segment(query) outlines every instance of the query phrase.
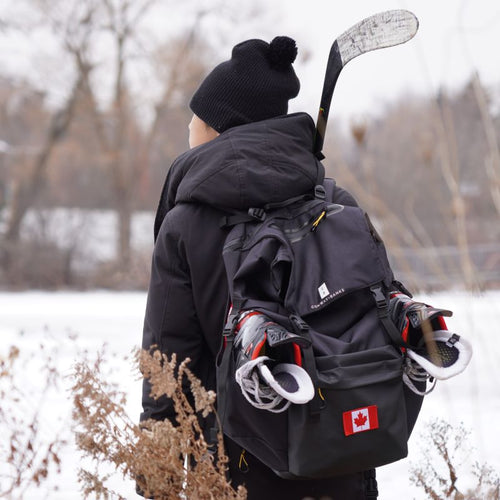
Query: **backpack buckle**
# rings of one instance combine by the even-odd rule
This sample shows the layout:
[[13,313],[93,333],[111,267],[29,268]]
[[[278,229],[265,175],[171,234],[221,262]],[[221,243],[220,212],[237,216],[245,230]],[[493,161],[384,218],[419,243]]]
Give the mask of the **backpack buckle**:
[[299,316],[294,314],[291,314],[289,318],[293,325],[295,330],[299,333],[305,333],[309,331],[309,327],[307,323]]
[[370,288],[378,309],[382,309],[387,307],[387,300],[380,286],[374,286]]
[[314,189],[314,195],[316,199],[326,200],[326,191],[323,185],[316,185]]
[[264,221],[266,217],[266,213],[264,209],[262,208],[249,208],[248,210],[248,214],[252,217],[260,221]]
[[226,338],[232,337],[240,314],[240,310],[239,303],[233,303],[230,308],[227,319],[223,331],[223,337]]

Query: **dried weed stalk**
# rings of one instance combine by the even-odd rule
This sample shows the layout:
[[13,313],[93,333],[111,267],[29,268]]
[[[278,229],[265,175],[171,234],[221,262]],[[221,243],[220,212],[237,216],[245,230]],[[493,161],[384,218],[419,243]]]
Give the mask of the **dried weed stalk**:
[[[140,426],[129,418],[124,408],[125,396],[104,380],[101,373],[102,355],[91,365],[85,360],[76,365],[72,390],[74,405],[73,415],[77,425],[77,445],[84,455],[92,458],[96,464],[96,472],[81,470],[79,477],[85,497],[92,494],[98,499],[123,498],[119,493],[110,490],[105,486],[108,477],[99,472],[99,465],[110,465],[125,477],[136,481],[139,489],[148,497],[162,500],[178,498],[193,499],[229,499],[242,500],[246,498],[246,490],[240,486],[236,492],[227,480],[225,475],[227,460],[221,435],[218,439],[216,458],[203,436],[199,418],[214,412],[215,393],[206,390],[187,367],[188,359],[177,367],[175,354],[170,359],[157,351],[151,354],[141,350],[137,356],[141,371],[150,381],[154,398],[165,396],[172,399],[176,413],[177,426],[168,421],[143,421]],[[189,383],[194,400],[194,409],[182,389],[183,381]]]
[[37,382],[41,384],[36,390],[36,398],[31,388],[18,378],[24,367],[19,365],[21,353],[17,347],[12,346],[5,357],[0,356],[0,487],[0,498],[22,499],[30,487],[40,487],[54,467],[59,474],[61,462],[59,457],[60,449],[66,442],[57,435],[48,439],[43,429],[41,411],[49,389],[56,385],[59,375],[52,356],[42,345],[36,355],[42,365]]
[[426,426],[425,435],[421,435],[424,445],[422,452],[422,460],[417,464],[412,464],[410,468],[410,481],[418,487],[423,489],[429,498],[433,500],[500,500],[500,479],[497,473],[487,464],[473,463],[471,471],[476,480],[476,485],[463,493],[458,489],[459,471],[463,471],[470,456],[470,447],[468,441],[470,432],[465,429],[463,425],[456,427],[441,419],[435,419]]

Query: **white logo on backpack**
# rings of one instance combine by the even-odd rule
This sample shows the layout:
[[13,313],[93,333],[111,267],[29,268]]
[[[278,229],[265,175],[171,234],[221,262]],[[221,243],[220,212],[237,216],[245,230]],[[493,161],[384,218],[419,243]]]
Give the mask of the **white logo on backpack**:
[[326,284],[327,283],[323,283],[318,289],[318,293],[319,293],[321,299],[323,299],[330,294],[330,293]]

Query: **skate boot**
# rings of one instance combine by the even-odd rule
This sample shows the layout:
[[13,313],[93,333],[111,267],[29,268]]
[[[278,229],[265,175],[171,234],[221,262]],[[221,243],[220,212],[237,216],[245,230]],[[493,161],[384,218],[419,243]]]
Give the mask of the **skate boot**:
[[245,398],[255,407],[275,412],[285,411],[292,403],[303,404],[312,399],[314,395],[314,389],[310,378],[306,371],[301,367],[302,359],[300,348],[310,346],[309,340],[290,332],[259,311],[251,310],[242,313],[237,320],[235,331],[234,349],[236,353],[236,380],[240,387]]
[[472,354],[472,346],[467,340],[455,333],[449,332],[444,317],[453,316],[450,310],[435,308],[424,303],[414,301],[408,296],[398,291],[390,293],[390,314],[393,321],[400,332],[407,347],[402,349],[406,356],[404,381],[414,390],[410,385],[411,381],[423,381],[429,378],[444,380],[459,374],[464,370],[470,361]]

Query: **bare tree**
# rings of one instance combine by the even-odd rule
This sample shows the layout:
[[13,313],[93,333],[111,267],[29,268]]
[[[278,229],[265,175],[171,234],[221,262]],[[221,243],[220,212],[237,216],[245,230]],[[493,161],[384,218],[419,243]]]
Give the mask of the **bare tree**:
[[34,155],[33,162],[30,168],[30,172],[26,178],[25,182],[17,184],[12,194],[12,200],[10,208],[10,215],[7,229],[5,237],[7,242],[12,243],[17,243],[20,235],[20,231],[21,223],[27,211],[35,202],[44,184],[47,169],[51,156],[56,145],[62,138],[66,132],[74,115],[75,103],[83,81],[80,74],[74,85],[69,98],[61,109],[54,113],[52,117],[43,143],[38,153]]
[[472,86],[477,103],[480,111],[482,124],[488,147],[487,154],[484,161],[489,183],[490,191],[492,200],[497,212],[500,216],[500,143],[489,108],[486,93],[481,83],[478,73],[475,72],[472,79]]
[[437,119],[439,138],[439,151],[441,159],[440,165],[443,176],[451,195],[456,233],[456,240],[460,255],[460,259],[465,283],[468,289],[477,288],[476,272],[470,256],[466,219],[466,204],[461,189],[460,162],[456,140],[453,118],[446,98],[437,100],[438,108]]
[[[47,170],[57,144],[61,142],[66,134],[74,117],[76,103],[91,67],[85,66],[81,71],[76,73],[70,89],[66,97],[52,113],[46,127],[41,136],[40,143],[32,154],[16,157],[25,161],[24,165],[17,163],[16,167],[21,168],[25,171],[24,175],[18,176],[9,196],[8,218],[5,232],[3,236],[3,248],[2,263],[5,269],[16,268],[15,261],[19,254],[18,249],[22,221],[30,208],[35,205],[46,184]],[[64,26],[65,37],[63,39],[66,45],[74,48],[75,53],[81,54],[87,50],[89,38],[91,31],[89,21],[93,13],[93,6],[89,3],[77,13],[73,12],[71,17],[72,23]],[[43,127],[43,122],[36,124]]]
[[469,288],[483,287],[485,278],[491,281],[500,273],[495,267],[494,245],[498,238],[498,212],[492,201],[498,194],[497,171],[498,139],[488,102],[488,94],[476,79],[452,94],[442,94],[439,99],[410,96],[390,104],[381,115],[351,126],[352,142],[342,138],[334,148],[333,173],[339,183],[352,190],[362,205],[374,216],[398,268],[418,286],[445,286],[460,282]]
[[94,116],[107,166],[113,182],[114,200],[119,219],[118,246],[119,268],[127,268],[130,259],[131,221],[138,188],[147,176],[149,169],[149,155],[163,116],[168,110],[174,95],[185,83],[190,61],[189,55],[195,43],[199,20],[204,16],[204,11],[197,12],[185,36],[173,43],[174,50],[170,50],[171,58],[162,60],[168,64],[169,76],[162,81],[163,90],[154,106],[153,118],[150,125],[141,131],[137,126],[137,119],[131,109],[130,93],[127,89],[126,72],[131,62],[131,57],[126,45],[133,44],[137,25],[155,2],[150,0],[136,1],[132,10],[130,0],[105,0],[105,21],[104,28],[110,35],[115,47],[115,70],[112,101],[109,113],[105,114],[100,111],[94,99]]
[[[101,162],[109,176],[111,189],[109,196],[110,204],[118,214],[117,251],[120,271],[126,270],[130,260],[132,214],[136,207],[138,187],[147,181],[150,164],[151,150],[165,114],[171,108],[189,79],[193,77],[193,68],[197,68],[197,77],[204,68],[202,61],[208,52],[204,50],[197,50],[198,59],[189,56],[196,44],[200,22],[207,13],[215,11],[218,5],[214,3],[209,9],[196,7],[186,26],[184,35],[162,37],[171,44],[157,42],[152,48],[143,46],[144,34],[147,30],[147,20],[153,8],[160,3],[156,0],[72,0],[68,2],[60,0],[26,0],[26,4],[38,14],[38,24],[48,27],[61,49],[61,57],[73,67],[74,81],[66,97],[53,113],[43,141],[23,182],[19,184],[11,198],[10,216],[4,240],[14,243],[18,241],[23,218],[44,189],[48,165],[53,157],[54,148],[70,130],[78,100],[84,99],[93,118],[94,130],[100,146]],[[139,61],[153,60],[161,49],[167,54],[156,67],[156,83],[161,89],[153,106],[153,117],[149,122],[142,120],[132,91],[131,78]],[[102,99],[103,79],[112,81],[109,99]],[[106,63],[101,53],[102,47],[113,56]]]

